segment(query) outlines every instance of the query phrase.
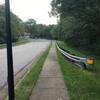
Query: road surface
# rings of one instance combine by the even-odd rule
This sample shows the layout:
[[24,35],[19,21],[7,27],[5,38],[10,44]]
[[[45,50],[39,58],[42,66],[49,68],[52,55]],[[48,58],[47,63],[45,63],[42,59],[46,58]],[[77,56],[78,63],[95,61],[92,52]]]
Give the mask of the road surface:
[[[13,57],[14,61],[13,59],[14,67],[14,74],[15,74],[22,68],[26,65],[33,59],[42,51],[46,49],[45,48],[49,45],[48,44],[51,42],[47,40],[33,40],[32,42],[22,45],[13,47]],[[7,56],[6,49],[0,49],[0,87],[1,87],[3,86],[6,81],[7,83]]]

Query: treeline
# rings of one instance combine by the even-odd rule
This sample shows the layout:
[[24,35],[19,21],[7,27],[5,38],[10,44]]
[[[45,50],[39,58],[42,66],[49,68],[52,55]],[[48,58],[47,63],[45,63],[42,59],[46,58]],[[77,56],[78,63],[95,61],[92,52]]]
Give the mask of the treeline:
[[29,20],[25,22],[25,29],[26,33],[30,33],[30,37],[33,38],[43,38],[50,39],[54,39],[57,37],[52,33],[56,33],[56,28],[55,30],[56,26],[57,25],[49,25],[37,24],[35,20],[33,19],[29,19]]
[[[19,40],[20,39],[27,37],[27,36],[31,38],[40,38],[53,39],[51,38],[55,39],[56,37],[56,36],[52,34],[55,33],[56,33],[56,25],[49,25],[37,24],[35,20],[34,19],[30,19],[25,22],[24,22],[16,15],[11,12],[11,19],[12,35],[12,42],[15,42]],[[6,41],[5,26],[5,13],[4,6],[2,5],[0,5],[0,44],[3,43],[7,42]]]
[[[24,31],[25,27],[24,29],[24,24],[20,18],[17,17],[19,16],[17,16],[11,12],[11,17],[12,21],[11,19],[12,33],[12,40],[13,42],[18,41],[18,39],[22,34],[23,36]],[[0,43],[5,43],[6,38],[5,29],[5,13],[4,6],[2,5],[0,5]]]
[[59,19],[58,26],[59,32],[58,37],[63,40],[67,42],[65,43],[68,43],[73,46],[80,49],[91,51],[96,53],[100,53],[99,50],[100,52],[100,0],[52,0],[51,4],[52,8],[51,14],[54,16],[57,16]]

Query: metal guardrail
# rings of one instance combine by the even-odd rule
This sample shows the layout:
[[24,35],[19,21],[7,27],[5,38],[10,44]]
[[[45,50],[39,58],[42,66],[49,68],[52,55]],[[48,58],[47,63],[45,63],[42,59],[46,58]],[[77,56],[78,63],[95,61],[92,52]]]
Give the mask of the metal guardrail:
[[57,48],[64,56],[73,61],[76,62],[80,63],[85,69],[89,67],[91,65],[87,63],[87,62],[89,58],[86,58],[75,56],[71,54],[70,54],[58,46],[57,42],[56,44]]

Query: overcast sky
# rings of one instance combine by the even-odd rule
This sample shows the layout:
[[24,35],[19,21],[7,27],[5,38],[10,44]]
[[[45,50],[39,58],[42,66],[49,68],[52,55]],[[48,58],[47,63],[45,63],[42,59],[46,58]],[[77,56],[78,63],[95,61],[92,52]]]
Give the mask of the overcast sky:
[[[56,22],[56,18],[52,17],[53,18],[50,18],[48,12],[49,12],[51,8],[50,4],[51,0],[10,0],[10,3],[12,12],[19,16],[19,18],[20,18],[24,21],[25,21],[30,18],[32,18],[36,20],[38,22],[36,23],[48,24],[46,25],[51,24],[55,24]],[[0,0],[0,4],[4,3],[5,0]]]

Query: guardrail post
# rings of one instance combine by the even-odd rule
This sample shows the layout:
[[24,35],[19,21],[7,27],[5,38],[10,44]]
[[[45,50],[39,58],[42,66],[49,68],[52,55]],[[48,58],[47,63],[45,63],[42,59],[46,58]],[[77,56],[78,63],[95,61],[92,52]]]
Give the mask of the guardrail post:
[[83,69],[87,69],[87,65],[83,63],[82,62]]

